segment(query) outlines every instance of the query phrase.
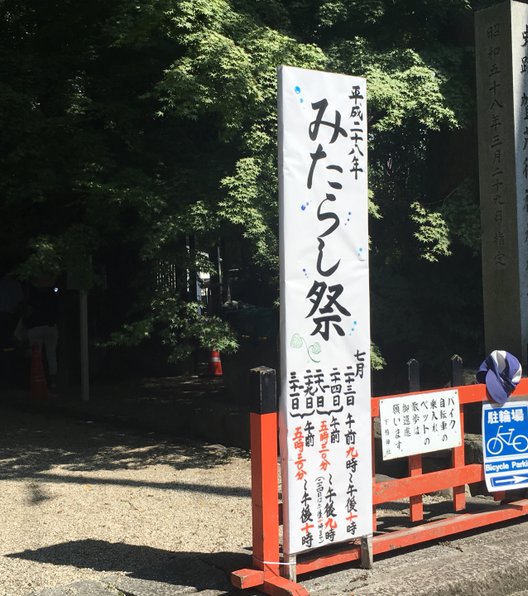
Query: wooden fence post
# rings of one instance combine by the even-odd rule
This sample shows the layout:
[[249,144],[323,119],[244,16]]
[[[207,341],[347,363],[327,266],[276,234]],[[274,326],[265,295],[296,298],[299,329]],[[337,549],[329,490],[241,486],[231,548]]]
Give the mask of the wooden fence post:
[[[408,372],[409,392],[416,392],[420,391],[420,364],[416,359],[412,358],[407,362]],[[410,512],[410,517],[413,522],[422,521],[423,519],[423,499],[422,495],[416,495],[409,498]],[[409,456],[408,463],[409,476],[413,477],[422,474],[422,455],[418,454]]]
[[[463,467],[465,464],[465,429],[464,405],[460,404],[459,408],[460,424],[462,439],[462,446],[452,449],[452,466],[455,468]],[[463,372],[463,360],[459,355],[455,354],[451,357],[452,387],[458,387],[464,385]],[[453,505],[455,511],[460,511],[465,509],[466,505],[465,484],[453,487]]]
[[251,369],[250,389],[251,464],[252,506],[253,564],[255,568],[279,575],[279,523],[277,463],[278,456],[277,441],[277,409],[276,370],[264,366]]
[[308,596],[307,590],[302,586],[280,575],[280,566],[285,564],[280,558],[278,484],[278,434],[276,370],[263,366],[251,369],[250,399],[251,465],[252,520],[252,531],[253,545],[252,568],[236,570],[231,573],[231,583],[239,589],[258,587],[259,591],[272,596]]

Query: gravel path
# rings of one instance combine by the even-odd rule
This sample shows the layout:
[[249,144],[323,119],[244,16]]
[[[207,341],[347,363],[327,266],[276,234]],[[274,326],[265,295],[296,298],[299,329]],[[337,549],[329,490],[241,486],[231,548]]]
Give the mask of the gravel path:
[[[100,580],[108,574],[170,584],[183,581],[197,589],[215,588],[211,583],[228,585],[221,569],[231,553],[248,552],[251,542],[250,507],[250,462],[245,451],[221,446],[171,442],[152,435],[133,434],[98,423],[90,423],[63,418],[55,419],[32,413],[0,408],[0,596],[23,596],[50,587],[82,580]],[[185,574],[198,559],[212,572],[203,574],[201,586]]]
[[[95,422],[91,423],[10,409],[0,404],[0,596],[182,596],[192,593],[207,596],[234,594],[225,571],[249,565],[251,537],[250,518],[250,463],[246,452],[217,445],[170,441],[154,434],[142,434]],[[314,596],[338,596],[343,594],[394,595],[394,577],[398,578],[398,594],[409,596],[420,594],[468,595],[528,594],[528,545],[527,522],[518,521],[404,552],[392,557],[378,557],[371,571],[352,566],[303,578],[302,583]],[[407,520],[408,502],[395,502],[378,511],[379,530]],[[439,514],[446,503],[444,496],[428,496],[423,500],[432,513]],[[482,566],[482,561],[493,561],[493,565]],[[255,596],[256,592],[248,589],[247,596]],[[490,503],[476,503],[479,508]]]

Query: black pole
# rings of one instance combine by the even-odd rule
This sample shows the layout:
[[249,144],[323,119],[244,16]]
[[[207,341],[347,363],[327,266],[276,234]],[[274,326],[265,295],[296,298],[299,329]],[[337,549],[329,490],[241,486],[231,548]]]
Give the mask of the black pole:
[[277,397],[276,374],[276,370],[265,366],[260,366],[250,370],[250,391],[249,404],[251,413],[264,414],[272,413],[277,411]]
[[452,375],[452,387],[460,386],[464,385],[463,374],[463,361],[461,357],[455,354],[451,357]]
[[416,359],[412,358],[407,362],[408,374],[409,392],[415,392],[420,391],[420,364]]

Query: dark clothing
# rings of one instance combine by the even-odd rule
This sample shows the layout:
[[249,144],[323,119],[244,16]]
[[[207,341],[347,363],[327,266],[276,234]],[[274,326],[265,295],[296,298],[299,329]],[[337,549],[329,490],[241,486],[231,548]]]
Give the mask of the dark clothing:
[[12,347],[15,342],[14,333],[19,320],[19,316],[20,315],[6,312],[0,312],[0,348]]
[[28,300],[29,312],[24,322],[28,330],[35,327],[56,325],[58,316],[58,292],[56,292],[54,287],[40,287],[30,286]]

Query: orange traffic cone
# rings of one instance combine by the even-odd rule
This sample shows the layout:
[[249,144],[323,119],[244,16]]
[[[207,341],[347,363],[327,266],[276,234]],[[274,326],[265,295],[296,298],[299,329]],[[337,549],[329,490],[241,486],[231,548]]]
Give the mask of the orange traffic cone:
[[43,366],[42,359],[41,348],[36,342],[32,346],[31,373],[30,381],[31,399],[36,400],[44,400],[48,398],[48,387]]
[[209,376],[222,376],[223,374],[222,366],[219,351],[213,349],[210,354],[209,367]]

